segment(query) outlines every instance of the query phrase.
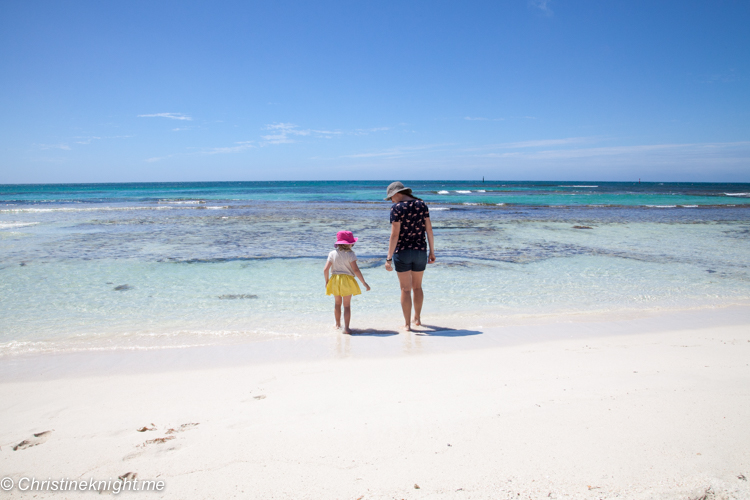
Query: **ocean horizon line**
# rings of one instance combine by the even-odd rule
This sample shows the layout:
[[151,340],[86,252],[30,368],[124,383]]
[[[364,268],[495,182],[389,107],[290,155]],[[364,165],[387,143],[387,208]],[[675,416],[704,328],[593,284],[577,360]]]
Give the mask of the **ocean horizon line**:
[[[62,182],[16,183],[0,183],[0,188],[8,186],[78,186],[101,185],[154,185],[177,184],[252,184],[275,183],[369,183],[392,182],[394,178],[387,178],[383,179],[304,179],[282,180],[216,180],[182,181],[175,180],[165,181],[136,181]],[[712,185],[733,184],[740,185],[745,184],[750,185],[750,181],[723,181],[719,180],[705,181],[657,180],[648,181],[636,180],[616,180],[576,179],[527,180],[501,179],[401,179],[401,182],[437,183],[441,182],[452,183],[525,183],[529,184],[578,183],[661,185],[672,185],[676,184],[689,185]],[[593,187],[591,186],[568,186],[572,187]]]

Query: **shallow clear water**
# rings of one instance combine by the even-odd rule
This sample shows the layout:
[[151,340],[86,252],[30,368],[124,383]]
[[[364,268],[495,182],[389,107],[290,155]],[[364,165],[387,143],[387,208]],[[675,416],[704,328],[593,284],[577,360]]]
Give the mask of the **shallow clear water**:
[[[382,268],[388,237],[388,202],[381,201],[385,183],[217,183],[208,184],[48,186],[0,186],[0,330],[0,355],[28,352],[201,345],[291,336],[330,335],[332,299],[324,295],[322,269],[337,230],[350,229],[361,239],[355,247],[360,265],[373,291],[353,299],[353,327],[392,328],[400,323],[397,277]],[[514,183],[514,204],[464,204],[506,194],[454,193],[478,188],[475,183],[409,183],[423,188],[415,193],[429,201],[439,261],[426,272],[424,318],[433,324],[456,327],[499,324],[521,317],[556,314],[691,308],[750,302],[750,205],[747,198],[722,194],[750,192],[749,185],[651,185],[629,196],[622,184],[596,188],[604,192],[587,195],[607,206],[561,202],[572,190],[557,185],[598,185],[594,183]],[[665,197],[690,201],[699,208],[649,208]],[[450,194],[437,194],[443,186]]]

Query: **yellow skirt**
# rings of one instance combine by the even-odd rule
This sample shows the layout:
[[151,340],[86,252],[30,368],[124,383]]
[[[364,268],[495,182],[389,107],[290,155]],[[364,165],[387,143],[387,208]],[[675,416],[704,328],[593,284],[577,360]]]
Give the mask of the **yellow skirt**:
[[361,294],[360,288],[355,278],[352,276],[344,274],[334,274],[329,280],[326,289],[326,294],[329,295],[342,296],[357,295]]

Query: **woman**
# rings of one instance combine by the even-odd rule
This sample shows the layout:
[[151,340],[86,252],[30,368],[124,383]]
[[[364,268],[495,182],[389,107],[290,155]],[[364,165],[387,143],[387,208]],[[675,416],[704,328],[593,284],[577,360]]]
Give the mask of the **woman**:
[[[414,304],[414,325],[421,326],[421,311],[424,297],[421,285],[426,264],[435,262],[434,239],[428,208],[422,200],[413,196],[411,188],[407,188],[400,182],[393,182],[388,186],[386,199],[394,202],[390,213],[391,231],[385,267],[388,272],[396,268],[401,290],[401,304],[405,322],[405,330],[411,331],[411,309]],[[425,234],[429,243],[429,256],[425,238]]]

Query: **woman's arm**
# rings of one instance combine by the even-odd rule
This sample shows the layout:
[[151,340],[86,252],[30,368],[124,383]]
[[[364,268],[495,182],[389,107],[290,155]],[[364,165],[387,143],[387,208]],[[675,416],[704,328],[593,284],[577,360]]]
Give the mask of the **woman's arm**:
[[428,216],[425,220],[425,225],[426,233],[429,245],[429,252],[428,263],[434,263],[436,259],[435,255],[434,246],[434,240],[433,231],[430,218]]
[[400,232],[401,222],[391,222],[391,232],[389,242],[389,247],[387,255],[386,266],[386,270],[391,271],[393,270],[391,263],[388,259],[392,259],[397,245]]
[[324,274],[326,285],[326,287],[329,281],[329,271],[332,266],[332,265],[331,261],[327,261],[325,266],[324,269]]
[[351,264],[352,269],[355,275],[362,283],[365,287],[367,292],[370,290],[370,286],[366,283],[360,270],[357,265],[356,261],[352,261]]

